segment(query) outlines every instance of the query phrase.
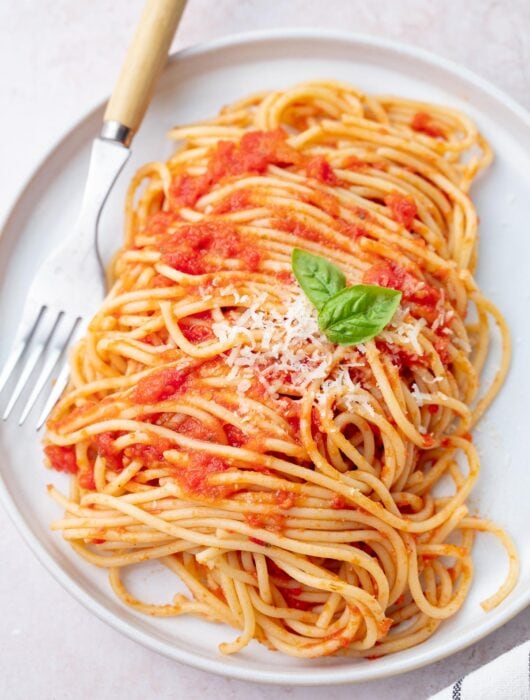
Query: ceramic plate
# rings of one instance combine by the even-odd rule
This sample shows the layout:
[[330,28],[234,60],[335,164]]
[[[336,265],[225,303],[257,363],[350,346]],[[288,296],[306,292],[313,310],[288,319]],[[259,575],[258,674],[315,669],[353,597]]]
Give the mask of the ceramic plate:
[[[161,80],[147,117],[135,141],[132,156],[107,203],[100,227],[107,255],[121,243],[124,191],[135,169],[146,161],[168,157],[172,147],[164,135],[174,123],[184,123],[214,115],[223,104],[257,90],[283,88],[305,79],[326,78],[348,81],[371,93],[391,93],[453,106],[468,112],[491,143],[496,153],[495,163],[472,189],[481,220],[479,283],[505,314],[515,340],[514,362],[505,388],[475,433],[482,459],[482,474],[470,501],[472,510],[499,521],[513,536],[519,549],[522,567],[519,583],[511,595],[495,610],[486,614],[478,603],[496,590],[506,571],[505,554],[493,537],[479,536],[474,554],[476,580],[462,610],[420,646],[374,661],[327,658],[303,662],[267,650],[255,642],[236,656],[224,657],[217,650],[218,643],[236,636],[233,630],[189,617],[170,619],[147,618],[123,607],[112,594],[105,573],[80,560],[48,526],[59,513],[44,491],[48,480],[66,487],[66,479],[43,468],[39,437],[30,424],[23,429],[0,425],[1,496],[15,523],[40,560],[68,591],[98,616],[133,639],[176,660],[219,674],[255,681],[291,684],[332,684],[373,679],[417,668],[470,645],[514,616],[530,602],[530,537],[527,403],[530,392],[530,376],[525,355],[530,344],[528,261],[530,257],[530,116],[505,95],[467,71],[417,49],[372,38],[338,33],[292,30],[235,36],[173,55]],[[83,187],[90,140],[99,131],[103,107],[74,125],[39,167],[14,206],[0,240],[0,364],[6,356],[27,287],[44,256],[58,242],[75,219]],[[130,580],[133,591],[155,602],[167,601],[175,591],[175,578],[159,565],[145,565]]]

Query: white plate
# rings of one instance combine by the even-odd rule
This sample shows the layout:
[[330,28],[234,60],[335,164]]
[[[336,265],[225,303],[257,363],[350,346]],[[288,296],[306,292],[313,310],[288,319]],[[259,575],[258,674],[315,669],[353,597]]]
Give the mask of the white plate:
[[[302,80],[325,77],[348,81],[371,93],[386,92],[461,107],[474,118],[496,151],[495,164],[473,189],[482,223],[479,280],[486,292],[504,311],[515,338],[515,355],[512,370],[503,391],[475,434],[482,456],[482,475],[470,501],[473,508],[501,523],[515,537],[523,566],[517,588],[495,611],[485,614],[478,603],[497,588],[506,570],[503,550],[491,537],[480,537],[474,552],[476,579],[463,609],[420,646],[375,661],[349,661],[331,658],[301,662],[267,650],[255,643],[236,656],[221,657],[216,644],[235,635],[233,630],[191,618],[160,620],[140,616],[122,606],[112,595],[105,573],[80,560],[47,525],[59,512],[45,494],[45,484],[51,480],[65,487],[65,478],[44,470],[38,436],[30,426],[20,429],[1,425],[1,496],[16,525],[40,560],[69,592],[104,620],[137,641],[176,660],[219,674],[255,681],[292,684],[326,684],[368,680],[406,671],[432,662],[469,645],[500,626],[530,603],[530,526],[527,406],[530,384],[524,349],[530,345],[528,258],[530,254],[530,116],[505,95],[469,72],[417,49],[362,36],[306,30],[236,36],[177,54],[168,65],[144,124],[134,144],[133,155],[110,198],[103,217],[102,231],[107,251],[115,249],[121,241],[123,195],[129,179],[140,164],[167,156],[172,149],[164,134],[171,125],[214,115],[223,104],[257,90],[285,87]],[[61,141],[36,172],[15,205],[0,240],[0,361],[5,358],[28,283],[47,251],[56,244],[75,218],[82,190],[90,140],[99,130],[102,108],[84,118]],[[174,578],[152,565],[142,569],[131,585],[156,601],[169,599]]]

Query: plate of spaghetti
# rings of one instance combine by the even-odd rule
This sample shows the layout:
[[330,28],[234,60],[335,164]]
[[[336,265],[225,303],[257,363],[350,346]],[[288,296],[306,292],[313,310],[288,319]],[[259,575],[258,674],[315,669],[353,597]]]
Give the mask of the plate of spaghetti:
[[[475,76],[422,52],[383,41],[341,34],[300,31],[239,36],[180,53],[168,65],[125,174],[109,199],[100,229],[111,277],[109,294],[71,354],[71,383],[50,416],[44,435],[2,426],[3,498],[22,533],[51,572],[90,609],[129,636],[177,660],[234,677],[267,682],[320,684],[365,680],[410,670],[465,647],[507,621],[529,603],[530,563],[527,526],[524,420],[529,379],[518,345],[530,340],[522,312],[529,295],[524,263],[529,244],[519,227],[529,220],[530,120],[523,110]],[[59,143],[18,200],[1,239],[2,335],[11,337],[18,305],[33,271],[75,213],[89,141],[101,114],[91,114]]]

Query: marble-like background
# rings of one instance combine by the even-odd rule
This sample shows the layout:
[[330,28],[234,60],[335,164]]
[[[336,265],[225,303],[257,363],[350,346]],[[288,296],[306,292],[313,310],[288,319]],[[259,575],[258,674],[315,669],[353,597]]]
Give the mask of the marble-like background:
[[[87,612],[60,588],[29,552],[5,514],[0,509],[0,697],[15,700],[148,700],[186,697],[190,700],[207,698],[261,700],[315,700],[327,693],[325,688],[268,687],[228,680],[190,669],[152,653],[118,634]],[[33,168],[68,126],[108,95],[143,0],[0,0],[0,220]],[[181,47],[231,33],[276,27],[320,27],[356,31],[401,40],[427,48],[467,66],[501,87],[530,109],[530,0],[189,0],[174,46]],[[455,679],[530,637],[530,609],[470,649],[424,669],[383,681],[332,689],[334,699],[423,700]]]

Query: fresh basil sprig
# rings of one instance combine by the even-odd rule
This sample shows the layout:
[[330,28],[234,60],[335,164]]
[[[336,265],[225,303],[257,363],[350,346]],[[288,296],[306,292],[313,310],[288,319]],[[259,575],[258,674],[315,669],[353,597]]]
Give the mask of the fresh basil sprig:
[[400,302],[402,292],[374,285],[356,285],[345,288],[338,293],[329,298],[319,312],[318,320],[321,328],[330,341],[342,345],[352,345],[364,342],[371,339],[380,333],[391,320]]
[[306,295],[316,308],[320,310],[330,297],[346,287],[346,279],[343,273],[333,264],[321,257],[309,253],[303,250],[295,248],[292,254],[292,269],[297,280]]
[[321,329],[331,342],[346,346],[362,343],[373,338],[381,332],[391,320],[399,305],[402,295],[399,291],[375,285],[355,285],[347,288],[344,275],[334,264],[321,257],[295,248],[292,255],[292,266],[295,276],[306,295],[319,311],[318,320]]

